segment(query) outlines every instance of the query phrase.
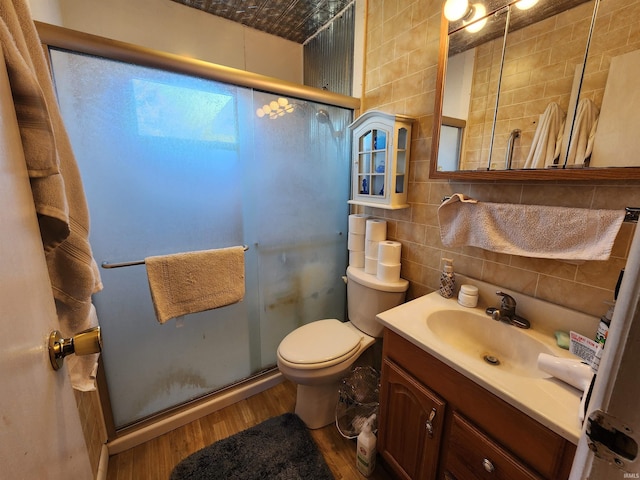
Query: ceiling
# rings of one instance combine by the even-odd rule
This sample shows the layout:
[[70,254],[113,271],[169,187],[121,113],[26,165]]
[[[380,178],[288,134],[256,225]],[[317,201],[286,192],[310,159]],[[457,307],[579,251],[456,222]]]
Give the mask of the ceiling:
[[303,43],[328,23],[353,1],[351,0],[172,0],[174,1],[244,25],[249,27],[299,43]]

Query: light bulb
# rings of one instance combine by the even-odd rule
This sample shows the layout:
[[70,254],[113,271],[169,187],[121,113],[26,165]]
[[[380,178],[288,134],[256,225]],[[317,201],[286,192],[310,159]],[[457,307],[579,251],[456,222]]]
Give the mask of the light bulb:
[[265,104],[264,106],[263,104],[262,110],[263,110],[265,114],[269,114],[271,111],[271,110],[270,106]]
[[484,5],[480,3],[477,3],[473,5],[474,14],[472,18],[469,22],[465,22],[465,24],[470,24],[466,28],[467,31],[473,33],[480,31],[486,25],[487,21],[486,15],[486,9]]
[[289,104],[288,99],[281,97],[279,98],[278,99],[278,104],[283,107],[284,107]]
[[520,0],[514,5],[521,10],[525,10],[530,8],[534,6],[534,5],[538,3],[538,0]]
[[285,111],[288,113],[292,113],[294,110],[294,106],[292,105],[288,105],[285,107]]
[[460,19],[464,17],[467,13],[469,9],[469,4],[468,0],[446,0],[444,7],[444,12],[445,18],[450,21],[455,21]]
[[272,110],[277,110],[279,107],[279,105],[277,101],[271,101],[269,105]]
[[262,108],[258,108],[256,111],[256,115],[260,118],[263,118],[265,116],[265,112],[264,111]]

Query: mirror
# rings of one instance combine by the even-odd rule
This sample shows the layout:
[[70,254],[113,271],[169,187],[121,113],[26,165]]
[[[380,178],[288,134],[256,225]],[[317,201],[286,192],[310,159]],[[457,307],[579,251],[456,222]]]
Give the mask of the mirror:
[[[531,10],[519,10],[504,0],[485,0],[490,13],[483,29],[470,34],[462,21],[448,23],[443,15],[430,178],[471,179],[640,179],[640,158],[630,158],[622,163],[620,151],[638,152],[640,146],[628,141],[640,136],[620,134],[619,121],[611,123],[608,112],[620,112],[621,100],[611,99],[605,93],[609,77],[614,79],[637,78],[638,56],[622,62],[620,68],[611,57],[640,50],[640,35],[633,25],[640,7],[640,0],[589,0],[541,0]],[[629,92],[622,103],[631,115],[639,115],[628,105],[636,105],[634,89],[609,86],[608,91]],[[586,66],[583,70],[593,17],[595,21]],[[625,121],[639,130],[640,117]],[[615,154],[603,148],[614,144]],[[616,74],[607,76],[611,64]],[[604,101],[602,117],[598,118]]]
[[[593,143],[589,167],[627,167],[640,165],[640,136],[638,132],[640,128],[640,89],[637,82],[640,77],[640,33],[637,28],[639,19],[640,0],[608,0],[599,3],[594,31],[591,39],[578,106],[582,106],[598,115],[598,123],[591,139]],[[576,114],[576,122],[580,121],[580,116]]]

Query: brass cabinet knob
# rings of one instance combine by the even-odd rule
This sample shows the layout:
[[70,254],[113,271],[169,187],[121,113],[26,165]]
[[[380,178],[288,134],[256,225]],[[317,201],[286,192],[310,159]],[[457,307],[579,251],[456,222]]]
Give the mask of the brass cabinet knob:
[[482,463],[483,466],[486,472],[491,473],[495,470],[495,468],[493,464],[489,459],[485,458]]
[[87,355],[101,352],[102,346],[100,327],[96,327],[80,332],[73,337],[65,339],[57,330],[51,332],[49,336],[49,346],[48,346],[50,362],[54,370],[59,370],[63,365],[64,357],[71,354],[82,355]]

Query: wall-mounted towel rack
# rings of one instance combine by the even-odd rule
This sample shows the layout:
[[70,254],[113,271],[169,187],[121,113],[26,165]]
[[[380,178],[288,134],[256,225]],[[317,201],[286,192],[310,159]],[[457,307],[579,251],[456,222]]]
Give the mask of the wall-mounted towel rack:
[[635,223],[637,223],[640,216],[640,207],[626,207],[625,210],[626,211],[625,215],[624,222]]
[[[623,221],[627,223],[638,223],[640,216],[640,207],[625,207],[625,217]],[[450,199],[450,196],[444,196],[441,201],[444,202]]]
[[[101,267],[105,269],[109,269],[125,267],[137,265],[144,265],[146,261],[142,260],[134,261],[116,263],[102,262]],[[243,245],[244,252],[250,249],[247,245]]]

